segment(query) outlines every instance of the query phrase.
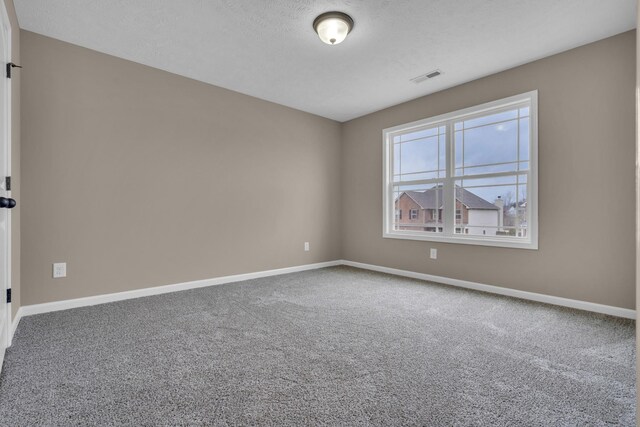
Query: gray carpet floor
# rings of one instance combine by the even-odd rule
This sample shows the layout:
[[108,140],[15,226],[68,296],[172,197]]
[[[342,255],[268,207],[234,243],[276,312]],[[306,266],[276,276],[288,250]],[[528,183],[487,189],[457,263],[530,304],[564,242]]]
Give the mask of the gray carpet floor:
[[392,425],[461,426],[635,425],[635,322],[344,267],[336,267],[27,317],[21,321],[0,377],[0,424],[4,426],[69,425]]

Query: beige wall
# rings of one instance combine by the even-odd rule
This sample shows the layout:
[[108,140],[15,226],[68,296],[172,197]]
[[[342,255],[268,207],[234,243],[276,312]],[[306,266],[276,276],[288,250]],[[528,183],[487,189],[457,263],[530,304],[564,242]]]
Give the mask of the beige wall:
[[[635,305],[634,173],[635,67],[636,50],[635,35],[632,31],[359,118],[344,124],[342,131],[343,182],[342,193],[343,240],[342,255],[345,259],[367,263],[633,309]],[[382,239],[382,129],[521,93],[535,89],[539,90],[539,250],[535,251],[390,239]],[[429,260],[430,247],[438,248],[438,260]]]
[[[635,32],[630,32],[403,104],[342,124],[23,31],[22,35],[23,77],[22,165],[24,180],[22,246],[23,305],[343,258],[363,262],[628,308],[634,308],[635,247],[633,217],[634,134]],[[535,89],[539,89],[540,213],[540,250],[534,251],[382,239],[382,129]],[[51,262],[68,261],[69,278],[51,280]],[[428,260],[428,248],[438,247],[439,260]],[[312,252],[302,252],[302,242],[311,241]]]
[[[16,68],[12,74],[12,104],[11,108],[12,120],[11,130],[12,134],[11,140],[12,197],[18,201],[17,206],[11,211],[12,231],[12,262],[11,273],[12,303],[12,316],[14,317],[21,304],[21,273],[20,269],[21,253],[21,230],[20,223],[21,199],[20,160],[21,156],[20,137],[21,132],[20,125],[20,101],[21,97],[20,90],[21,71]],[[20,64],[21,60],[20,55],[20,32],[13,2],[13,0],[3,0],[9,15],[12,31],[12,62]]]
[[[340,255],[340,124],[329,120],[27,32],[23,31],[22,146],[23,196],[22,249],[23,305],[59,300],[338,259]],[[52,280],[52,262],[68,262],[68,278]],[[311,252],[303,252],[303,242],[311,242]]]

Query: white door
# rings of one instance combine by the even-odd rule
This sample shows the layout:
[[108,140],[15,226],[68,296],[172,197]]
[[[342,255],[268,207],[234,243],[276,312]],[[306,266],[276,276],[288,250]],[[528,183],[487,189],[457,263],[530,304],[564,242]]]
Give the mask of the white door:
[[[6,177],[10,175],[10,80],[5,76],[6,64],[11,62],[10,55],[11,31],[6,8],[3,1],[0,1],[0,56],[1,60],[0,77],[0,198],[0,207],[7,203],[6,199],[10,198],[10,192],[6,187]],[[5,350],[9,344],[10,307],[6,299],[7,291],[10,281],[10,210],[4,206],[0,211],[0,367],[4,358]]]

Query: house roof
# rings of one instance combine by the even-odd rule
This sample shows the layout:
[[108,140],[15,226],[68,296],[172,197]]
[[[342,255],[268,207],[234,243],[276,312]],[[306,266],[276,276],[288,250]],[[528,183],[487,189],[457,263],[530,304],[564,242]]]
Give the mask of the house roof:
[[[424,191],[405,191],[404,193],[416,202],[423,209],[436,209],[436,202],[438,210],[443,207],[442,188],[441,186],[437,186]],[[465,189],[460,187],[456,187],[456,199],[459,201],[469,209],[488,210],[498,210],[499,208],[495,205]]]

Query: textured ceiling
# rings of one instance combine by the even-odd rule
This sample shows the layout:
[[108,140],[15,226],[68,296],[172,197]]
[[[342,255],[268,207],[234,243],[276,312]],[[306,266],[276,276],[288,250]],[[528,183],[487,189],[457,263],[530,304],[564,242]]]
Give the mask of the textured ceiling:
[[[386,107],[635,28],[636,0],[232,0],[14,0],[21,28],[106,53],[339,121],[345,121]],[[354,30],[341,45],[331,46],[322,43],[312,29],[313,18],[329,9],[349,13],[355,21]],[[434,69],[442,69],[443,75],[416,85],[409,80]]]

